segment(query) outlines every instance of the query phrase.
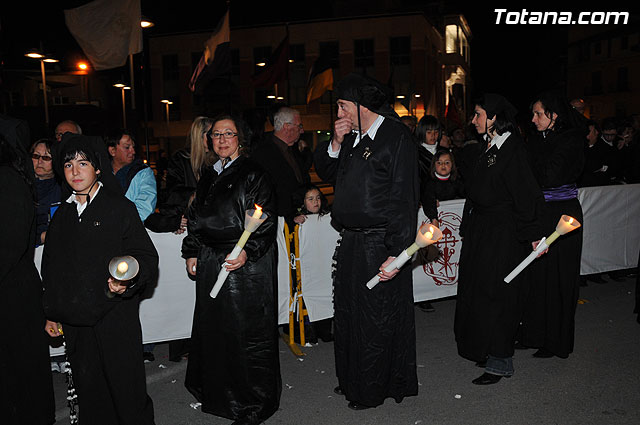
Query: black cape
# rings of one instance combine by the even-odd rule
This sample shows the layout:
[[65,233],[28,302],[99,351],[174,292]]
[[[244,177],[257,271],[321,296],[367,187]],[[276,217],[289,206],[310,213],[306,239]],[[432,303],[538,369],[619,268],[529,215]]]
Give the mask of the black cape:
[[419,190],[419,180],[416,147],[406,126],[391,119],[384,119],[373,141],[367,135],[353,148],[353,136],[346,136],[337,159],[330,158],[327,151],[329,141],[319,144],[314,155],[316,170],[323,180],[335,184],[335,196],[332,211],[332,218],[336,225],[342,228],[342,239],[337,251],[337,269],[334,276],[334,344],[338,382],[348,400],[367,406],[381,405],[388,396],[399,402],[405,397],[417,394],[415,330],[411,267],[405,267],[390,281],[382,282],[370,291],[366,286],[367,281],[377,273],[380,266],[390,256],[397,256],[415,240]]
[[515,335],[522,315],[528,280],[526,270],[508,284],[502,280],[532,251],[531,242],[540,239],[543,235],[539,227],[538,216],[544,198],[531,170],[523,142],[518,136],[511,133],[499,150],[495,145],[479,157],[466,184],[466,199],[460,232],[464,239],[461,253],[454,329],[459,354],[463,357],[478,362],[485,361],[488,355],[500,358],[507,358],[513,355]]
[[[573,351],[575,323],[574,319],[579,292],[581,251],[582,251],[582,226],[568,234],[559,238],[547,252],[531,264],[532,283],[526,305],[519,340],[526,346],[545,349],[560,357],[566,357]],[[531,135],[528,142],[534,173],[537,181],[543,190],[576,183],[583,171],[584,159],[582,147],[584,138],[583,132],[578,130],[570,130],[558,133],[551,130],[544,139],[540,134]],[[545,230],[550,234],[555,228],[561,216],[565,213],[583,223],[583,215],[581,206],[577,198],[564,200],[546,201],[542,210],[541,222]]]
[[45,320],[42,305],[42,284],[33,260],[36,240],[35,231],[36,226],[34,201],[28,185],[14,169],[0,165],[0,199],[2,203],[0,219],[0,233],[3,239],[0,245],[0,292],[0,323],[4,324],[2,337],[0,341],[0,365],[2,372],[0,383],[0,422],[7,425],[28,424],[40,425],[53,423],[55,410],[53,386],[49,360],[48,338],[44,330]]
[[[219,175],[209,167],[199,181],[195,199],[188,211],[188,236],[183,240],[182,253],[183,258],[197,258],[196,301],[185,387],[202,403],[202,411],[235,420],[244,419],[257,423],[266,420],[278,409],[281,391],[276,304],[276,242],[277,217],[274,212],[275,204],[272,187],[265,172],[251,160],[240,156]],[[231,252],[244,230],[245,211],[254,207],[256,203],[270,216],[249,238],[244,248],[247,254],[247,262],[239,269],[230,273],[216,298],[212,299],[209,294],[216,280],[225,257]]]

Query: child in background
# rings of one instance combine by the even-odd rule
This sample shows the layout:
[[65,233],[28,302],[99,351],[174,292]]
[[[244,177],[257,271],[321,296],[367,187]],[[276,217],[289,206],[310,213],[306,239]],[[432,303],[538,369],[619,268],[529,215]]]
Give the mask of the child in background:
[[295,224],[303,224],[306,220],[308,214],[317,214],[321,216],[329,213],[329,209],[327,199],[317,186],[309,184],[303,188],[304,192],[304,197],[302,202],[302,206],[298,209],[299,214],[294,219]]
[[[458,175],[453,154],[447,150],[439,150],[434,155],[431,164],[429,176],[429,180],[421,187],[423,203],[423,211],[428,218],[438,217],[437,209],[441,201],[464,198],[464,187],[462,182]],[[435,311],[435,309],[429,301],[424,301],[416,304],[422,311],[429,312]],[[432,244],[427,250],[426,261],[433,260],[433,255],[428,250],[436,251],[438,249]],[[438,225],[437,219],[432,219],[432,223]]]
[[[317,186],[312,184],[307,184],[299,193],[304,193],[304,197],[301,203],[302,205],[298,210],[299,214],[294,219],[295,223],[301,225],[306,221],[309,215],[315,215],[319,218],[324,215],[330,212],[327,199]],[[306,325],[312,325],[307,329],[309,343],[317,343],[318,336],[324,342],[329,342],[333,340],[332,329],[332,318],[306,323]]]
[[464,198],[464,185],[458,175],[453,155],[448,151],[444,150],[436,152],[434,156],[431,164],[429,181],[421,188],[422,192],[422,199],[427,200],[423,206],[423,210],[427,217],[437,217],[437,209],[440,201]]

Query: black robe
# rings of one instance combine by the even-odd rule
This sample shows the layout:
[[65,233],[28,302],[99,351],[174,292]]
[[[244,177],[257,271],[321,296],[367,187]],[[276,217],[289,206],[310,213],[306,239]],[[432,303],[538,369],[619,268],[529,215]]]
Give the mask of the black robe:
[[445,181],[432,176],[421,189],[422,208],[426,216],[431,219],[438,219],[437,204],[440,201],[445,201],[455,199],[460,199],[464,198],[464,185],[459,178],[454,180],[451,177]]
[[518,136],[511,134],[498,149],[495,145],[479,157],[466,183],[466,199],[460,233],[464,240],[461,252],[454,329],[459,354],[463,357],[478,362],[485,361],[489,355],[499,358],[507,358],[513,356],[515,336],[522,313],[526,294],[527,269],[508,284],[502,280],[532,251],[531,242],[539,239],[543,236],[538,224],[538,216],[543,200],[542,194],[529,165],[526,151],[522,141]]
[[3,325],[3,334],[0,340],[0,366],[2,373],[0,380],[0,423],[10,425],[41,425],[54,423],[54,395],[49,360],[48,340],[44,330],[45,320],[42,305],[42,286],[34,261],[34,250],[36,242],[36,226],[34,200],[27,184],[14,169],[0,165],[0,199],[2,203],[0,222],[2,238],[0,245],[0,287],[0,321]]
[[[531,264],[532,283],[522,322],[520,341],[526,346],[546,349],[556,355],[565,358],[573,351],[575,326],[574,319],[579,292],[580,274],[580,265],[582,246],[582,226],[554,242],[549,251]],[[549,132],[545,139],[539,134],[532,135],[528,142],[534,174],[539,185],[543,191],[576,183],[582,173],[584,165],[583,147],[584,131],[568,130],[558,134],[554,131]],[[562,215],[566,214],[583,223],[582,209],[577,197],[570,199],[548,201],[544,203],[541,220],[543,227],[548,234],[552,233]]]
[[[266,420],[278,409],[281,391],[279,360],[276,299],[276,243],[277,217],[274,213],[275,203],[272,187],[265,172],[251,160],[240,156],[219,175],[211,168],[207,169],[199,181],[195,199],[188,211],[188,235],[183,241],[182,258],[197,258],[196,301],[185,386],[202,404],[202,411],[235,420],[244,419],[254,424]],[[247,261],[241,268],[230,273],[216,298],[212,299],[209,294],[216,280],[224,259],[232,250],[243,232],[246,210],[253,208],[256,203],[270,216],[249,238],[244,248],[247,254]]]
[[[79,417],[81,423],[112,425],[117,424],[153,424],[153,404],[146,391],[146,381],[142,353],[142,335],[138,312],[140,291],[147,285],[156,284],[158,269],[158,254],[140,219],[134,204],[122,195],[111,192],[103,185],[79,218],[75,203],[63,202],[54,215],[49,227],[42,262],[45,313],[48,319],[62,323],[67,352],[77,391],[80,410]],[[107,297],[109,272],[108,265],[112,257],[130,255],[138,260],[140,271],[123,294],[112,298]]]
[[346,136],[337,159],[330,158],[327,152],[328,142],[320,143],[314,154],[316,171],[322,179],[335,185],[335,195],[332,211],[332,219],[342,230],[342,239],[337,251],[337,268],[334,278],[334,344],[338,382],[348,400],[367,406],[381,405],[388,396],[399,402],[405,397],[417,394],[415,329],[411,267],[403,267],[392,280],[380,283],[370,291],[366,286],[367,281],[377,274],[382,263],[390,256],[396,256],[415,241],[419,190],[419,183],[416,147],[406,126],[392,119],[384,119],[372,141],[367,135],[353,148],[353,136]]

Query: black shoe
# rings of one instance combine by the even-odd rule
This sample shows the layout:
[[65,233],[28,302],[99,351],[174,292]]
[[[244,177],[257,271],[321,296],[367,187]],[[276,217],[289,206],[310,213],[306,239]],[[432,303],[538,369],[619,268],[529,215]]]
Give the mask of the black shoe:
[[421,311],[426,312],[433,312],[436,310],[435,309],[430,302],[426,301],[424,301],[418,303],[418,307]]
[[[485,372],[479,377],[473,380],[472,381],[473,384],[478,385],[491,385],[496,383],[500,381],[503,376],[491,374]],[[509,378],[509,376],[504,376],[505,378]]]
[[364,410],[372,408],[370,406],[366,406],[355,402],[349,402],[347,407],[353,410]]
[[144,363],[147,363],[155,361],[155,357],[153,353],[151,352],[143,352],[143,357]]
[[544,348],[539,348],[533,355],[533,357],[540,358],[549,358],[554,357],[554,354],[548,350]]
[[333,391],[334,391],[334,393],[338,395],[343,396],[345,395],[344,392],[340,386],[336,386]]
[[514,349],[518,350],[522,350],[530,348],[526,346],[521,342],[521,341],[517,341],[514,345]]

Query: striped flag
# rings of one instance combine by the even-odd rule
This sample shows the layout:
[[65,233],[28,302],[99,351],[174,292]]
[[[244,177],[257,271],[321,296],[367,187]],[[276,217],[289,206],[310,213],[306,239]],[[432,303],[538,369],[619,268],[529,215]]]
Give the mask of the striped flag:
[[231,70],[230,39],[229,11],[228,9],[211,36],[205,43],[205,48],[202,56],[192,75],[189,84],[189,88],[192,92],[201,93],[209,82],[213,79],[220,76],[229,74]]
[[260,88],[268,88],[284,80],[288,77],[289,59],[289,37],[288,33],[270,57],[267,65],[263,70],[251,77],[251,79],[254,86]]
[[328,90],[333,90],[333,72],[329,61],[324,56],[320,56],[315,62],[310,72],[307,88],[307,104],[313,100],[319,98]]

